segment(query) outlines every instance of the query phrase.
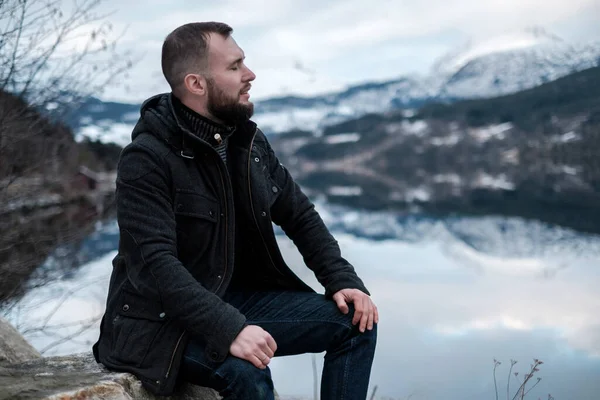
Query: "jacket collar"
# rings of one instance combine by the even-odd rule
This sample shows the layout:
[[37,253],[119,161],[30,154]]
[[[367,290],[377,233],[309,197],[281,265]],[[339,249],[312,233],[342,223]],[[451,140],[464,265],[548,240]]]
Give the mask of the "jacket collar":
[[[134,129],[132,135],[132,141],[138,135],[143,132],[149,132],[163,140],[173,147],[178,155],[184,158],[193,159],[199,152],[198,150],[200,146],[212,146],[209,143],[190,132],[179,119],[173,105],[173,97],[172,93],[162,93],[145,100],[141,107],[141,115],[140,120]],[[247,122],[238,125],[230,138],[230,144],[248,149],[257,128],[256,122],[249,120]]]

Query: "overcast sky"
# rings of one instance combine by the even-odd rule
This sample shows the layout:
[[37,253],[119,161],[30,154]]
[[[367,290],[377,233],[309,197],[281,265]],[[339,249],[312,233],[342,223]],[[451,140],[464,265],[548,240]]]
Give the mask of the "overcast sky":
[[437,58],[471,40],[479,41],[498,35],[520,31],[532,26],[539,26],[569,41],[578,42],[600,40],[600,0],[409,0],[229,0],[223,1],[147,0],[140,2],[126,2],[122,0],[104,0],[101,11],[116,11],[110,18],[118,31],[127,29],[119,44],[141,58],[128,78],[121,81],[120,87],[109,89],[102,98],[138,102],[158,92],[169,91],[160,70],[160,50],[164,37],[178,26],[187,22],[213,20],[225,22],[234,27],[234,38],[245,51],[248,65],[258,75],[251,93],[254,100],[281,94],[311,94],[342,88],[353,83],[394,78],[407,74],[426,74]]

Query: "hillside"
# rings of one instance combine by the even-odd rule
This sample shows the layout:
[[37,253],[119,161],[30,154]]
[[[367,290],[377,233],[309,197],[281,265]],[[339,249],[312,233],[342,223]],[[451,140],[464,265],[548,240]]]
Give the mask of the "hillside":
[[326,127],[320,136],[308,131],[273,136],[272,141],[284,162],[301,183],[316,195],[324,195],[331,201],[362,208],[419,210],[447,215],[452,213],[514,215],[560,224],[587,231],[600,232],[600,174],[600,68],[595,67],[519,93],[495,98],[425,106],[415,114],[399,111],[382,114],[369,114],[357,119]]
[[530,129],[538,125],[550,122],[551,118],[593,112],[600,108],[600,67],[595,67],[556,80],[551,83],[546,84],[514,94],[483,100],[468,100],[450,104],[433,103],[421,108],[417,118],[425,119],[458,120],[463,122],[470,126],[481,126],[487,124],[510,122],[524,129]]
[[[517,93],[486,99],[428,101],[419,109],[393,108],[383,112],[376,98],[392,86],[375,84],[360,85],[348,92],[348,99],[360,96],[373,111],[362,114],[348,107],[346,116],[330,115],[326,125],[311,124],[278,133],[266,131],[281,157],[305,187],[334,201],[358,207],[378,209],[387,208],[409,210],[417,208],[430,213],[493,213],[522,216],[564,224],[588,231],[600,230],[592,219],[597,217],[599,170],[600,79],[598,67],[593,67]],[[77,128],[77,139],[91,138],[98,142],[126,144],[137,116],[136,106],[90,100],[72,122]],[[273,117],[272,124],[286,126],[286,112],[277,107],[285,104],[303,108],[303,114],[292,114],[295,122],[320,115],[323,107],[344,99],[331,94],[320,99],[273,99],[256,105],[259,126],[267,113]],[[409,87],[415,81],[399,79],[389,84]],[[491,54],[462,60],[468,64]],[[114,164],[119,151],[115,148],[110,163]],[[319,107],[311,108],[311,101],[318,101]],[[545,47],[535,47],[535,55]]]
[[82,172],[91,168],[96,171],[110,170],[114,168],[107,160],[117,157],[110,152],[121,149],[117,146],[106,146],[86,141],[81,143],[75,141],[71,129],[62,123],[54,121],[36,111],[19,98],[4,92],[0,92],[0,302],[20,292],[23,283],[57,245],[63,244],[66,249],[92,229],[94,224],[105,210],[112,196],[111,190],[102,191],[99,182],[93,189],[89,187]]

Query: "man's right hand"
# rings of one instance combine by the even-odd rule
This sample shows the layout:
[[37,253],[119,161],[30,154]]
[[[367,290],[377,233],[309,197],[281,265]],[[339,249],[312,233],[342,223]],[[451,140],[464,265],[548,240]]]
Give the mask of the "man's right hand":
[[274,355],[277,348],[277,344],[271,335],[260,327],[255,325],[248,325],[241,331],[233,342],[230,347],[230,353],[234,356],[249,361],[258,368],[265,369]]

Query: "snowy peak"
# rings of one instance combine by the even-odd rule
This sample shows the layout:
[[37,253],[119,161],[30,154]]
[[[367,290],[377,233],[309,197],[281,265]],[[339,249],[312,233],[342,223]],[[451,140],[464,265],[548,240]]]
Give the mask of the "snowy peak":
[[507,32],[502,34],[476,40],[470,40],[465,45],[458,48],[441,57],[434,65],[432,71],[434,75],[443,76],[453,75],[470,62],[479,58],[489,55],[521,50],[530,49],[536,47],[550,47],[557,46],[564,47],[566,44],[564,40],[557,36],[548,32],[542,27],[535,26],[516,32]]
[[494,97],[513,93],[532,88],[575,72],[600,65],[600,43],[569,43],[539,27],[534,27],[515,34],[505,34],[470,44],[461,50],[445,56],[436,63],[434,74],[440,77],[444,83],[439,88],[438,97],[448,99],[460,99]]

